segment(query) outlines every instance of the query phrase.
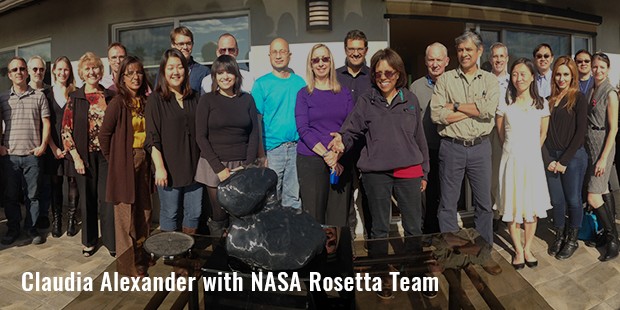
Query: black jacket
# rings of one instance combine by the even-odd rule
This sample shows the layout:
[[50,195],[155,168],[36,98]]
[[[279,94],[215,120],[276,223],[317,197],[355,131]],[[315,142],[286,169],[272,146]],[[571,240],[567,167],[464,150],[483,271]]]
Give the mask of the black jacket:
[[421,164],[424,172],[424,179],[426,179],[429,169],[429,160],[428,149],[422,123],[420,105],[416,96],[405,88],[399,90],[389,107],[385,98],[374,88],[360,96],[353,110],[345,121],[340,131],[347,151],[351,149],[355,141],[359,141],[361,137],[365,137],[366,142],[361,151],[358,167],[363,172],[390,172],[397,168],[402,168]]

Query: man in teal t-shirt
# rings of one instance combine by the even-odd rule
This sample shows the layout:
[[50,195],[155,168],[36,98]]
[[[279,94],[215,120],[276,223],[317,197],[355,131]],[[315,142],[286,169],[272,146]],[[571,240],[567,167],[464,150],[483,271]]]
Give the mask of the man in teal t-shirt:
[[301,202],[299,194],[299,186],[297,177],[296,160],[298,135],[295,118],[295,109],[297,92],[306,85],[305,81],[288,67],[291,55],[288,42],[281,38],[276,38],[270,43],[269,57],[273,71],[256,80],[252,89],[252,95],[255,101],[257,109],[263,120],[263,133],[264,145],[267,152],[268,167],[276,171],[278,178],[277,190],[278,198],[282,200],[282,205],[301,209]]

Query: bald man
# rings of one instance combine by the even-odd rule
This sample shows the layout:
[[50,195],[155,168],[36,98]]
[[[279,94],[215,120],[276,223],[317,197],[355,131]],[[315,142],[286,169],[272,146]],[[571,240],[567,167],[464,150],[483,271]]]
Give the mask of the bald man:
[[270,43],[269,55],[272,71],[256,80],[252,89],[252,95],[255,101],[258,112],[262,116],[263,134],[263,140],[267,155],[268,167],[276,171],[278,178],[277,192],[283,206],[301,208],[301,200],[299,194],[299,186],[297,176],[296,160],[298,136],[295,117],[295,109],[297,92],[306,85],[305,81],[299,76],[293,73],[289,66],[291,55],[288,42],[281,38],[276,38]]
[[[232,34],[228,33],[224,33],[218,38],[216,53],[216,57],[223,55],[230,55],[236,59],[239,53],[239,50],[236,38]],[[243,92],[251,93],[253,87],[254,81],[254,77],[249,71],[244,69],[242,64],[239,64],[240,68],[240,72],[242,77],[242,83],[241,88]],[[201,95],[212,91],[212,75],[210,74],[202,80],[201,87]]]

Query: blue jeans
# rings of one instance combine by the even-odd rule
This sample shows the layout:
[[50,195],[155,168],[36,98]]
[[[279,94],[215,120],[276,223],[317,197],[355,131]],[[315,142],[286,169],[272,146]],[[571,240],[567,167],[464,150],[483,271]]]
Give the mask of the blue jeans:
[[[553,216],[554,226],[558,228],[564,228],[567,208],[571,228],[578,228],[581,226],[583,215],[582,197],[581,195],[584,178],[588,165],[588,156],[584,147],[580,147],[576,152],[570,161],[568,162],[565,174],[559,173],[556,174],[547,170],[546,171],[547,182],[553,210]],[[558,160],[564,152],[564,150],[548,150],[549,154],[553,160]]]
[[301,208],[300,190],[298,180],[296,163],[297,149],[297,142],[286,142],[275,148],[267,151],[268,163],[269,168],[275,171],[278,177],[277,188],[277,196],[281,201],[283,206],[289,206],[297,209]]
[[[10,155],[5,155],[2,159],[4,173],[3,177],[7,179],[5,191],[6,202],[5,209],[9,230],[19,231],[22,218],[19,203],[19,198],[21,183],[22,179],[26,183],[27,197],[30,203],[29,214],[32,219],[37,219],[39,215],[39,190],[41,175],[41,169],[40,158],[33,155],[22,156]],[[24,227],[29,230],[35,228],[36,221],[31,221],[30,227]]]
[[188,228],[197,228],[202,208],[203,185],[195,183],[190,185],[182,187],[164,187],[158,186],[158,193],[160,201],[160,229],[163,231],[175,231],[177,228],[177,219],[179,206],[183,203],[183,217],[182,226]]

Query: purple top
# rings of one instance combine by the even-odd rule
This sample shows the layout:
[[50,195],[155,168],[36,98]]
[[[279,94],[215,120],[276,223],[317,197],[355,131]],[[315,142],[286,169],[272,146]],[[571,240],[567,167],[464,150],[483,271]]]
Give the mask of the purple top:
[[311,150],[320,141],[326,148],[332,139],[330,133],[339,131],[344,121],[353,108],[354,104],[350,91],[343,87],[339,93],[334,93],[329,90],[320,90],[315,88],[312,94],[309,94],[305,86],[298,92],[295,110],[297,128],[300,138],[297,148],[298,154],[309,156],[320,156]]

